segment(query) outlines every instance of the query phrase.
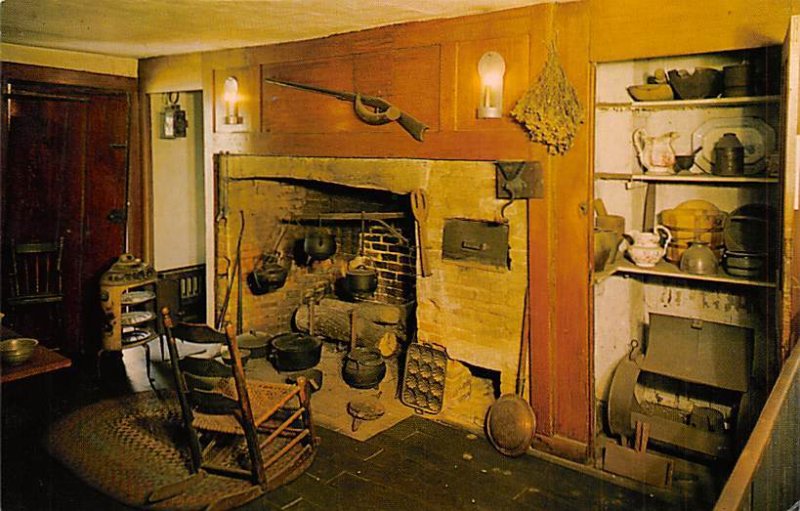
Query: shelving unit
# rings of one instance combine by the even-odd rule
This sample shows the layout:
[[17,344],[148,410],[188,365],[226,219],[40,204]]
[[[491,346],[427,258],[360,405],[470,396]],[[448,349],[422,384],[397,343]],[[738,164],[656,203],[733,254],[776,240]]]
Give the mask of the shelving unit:
[[101,278],[100,300],[106,321],[103,331],[103,344],[98,357],[98,363],[102,352],[116,352],[141,346],[145,349],[147,377],[152,382],[150,375],[150,349],[148,343],[160,337],[157,327],[156,273],[152,268],[130,254],[123,254]]
[[[626,231],[651,231],[659,222],[660,213],[689,200],[704,199],[727,213],[747,204],[769,204],[776,212],[782,211],[783,189],[783,169],[776,169],[778,144],[772,147],[772,131],[778,133],[781,103],[776,84],[759,84],[766,94],[756,96],[644,102],[630,101],[626,89],[630,84],[641,83],[657,69],[691,69],[695,67],[713,67],[718,69],[750,59],[763,69],[767,64],[766,51],[754,50],[700,55],[680,56],[598,64],[596,71],[594,197],[603,201],[610,214],[624,217]],[[778,285],[781,281],[778,265],[782,244],[774,238],[770,263],[762,276],[749,278],[727,274],[722,267],[712,275],[698,275],[682,271],[677,262],[662,260],[653,267],[639,267],[619,251],[614,262],[601,271],[592,272],[592,282],[595,394],[602,411],[606,402],[612,408],[612,380],[619,363],[628,358],[633,340],[638,341],[646,357],[651,314],[672,316],[701,324],[719,324],[753,332],[748,372],[755,385],[769,384],[769,369],[777,357],[776,311],[780,294]],[[740,176],[719,176],[708,173],[709,126],[729,126],[750,126],[761,135],[762,146],[748,146],[747,151],[762,151],[761,157]],[[677,155],[703,154],[702,167],[696,163],[688,171],[672,174],[649,174],[638,159],[633,142],[633,132],[643,130],[650,136],[656,137],[668,132],[679,133],[672,146]],[[662,388],[641,388],[635,392],[650,392],[653,399],[679,402],[688,400],[698,407],[709,406],[725,414],[726,427],[735,428],[736,416],[720,404],[699,403],[696,394],[671,394]],[[749,412],[757,411],[759,405],[755,402]],[[703,139],[705,148],[698,146],[698,138]],[[675,352],[675,357],[692,355]],[[769,76],[777,76],[772,67]]]
[[120,295],[121,311],[120,322],[122,327],[121,334],[121,345],[123,349],[139,346],[158,337],[156,325],[157,321],[157,313],[155,309],[156,294],[155,289],[155,278],[136,286],[128,288]]

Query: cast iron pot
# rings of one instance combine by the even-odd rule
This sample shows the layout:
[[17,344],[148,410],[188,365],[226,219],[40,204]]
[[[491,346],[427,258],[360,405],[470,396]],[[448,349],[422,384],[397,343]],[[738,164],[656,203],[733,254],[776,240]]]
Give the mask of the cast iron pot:
[[262,358],[266,357],[269,341],[268,335],[264,332],[251,330],[237,336],[237,342],[240,350],[246,349],[250,351],[251,358]]
[[348,289],[354,293],[366,293],[371,294],[376,290],[378,282],[376,270],[365,265],[359,265],[358,267],[348,270],[346,278]]
[[322,341],[316,337],[301,333],[292,332],[277,335],[270,342],[270,350],[268,354],[268,358],[276,369],[281,372],[300,371],[316,366],[319,362],[321,357]]
[[311,259],[318,260],[324,260],[332,256],[336,251],[336,242],[332,233],[322,229],[315,229],[308,232],[304,239],[304,250]]
[[386,365],[380,352],[377,348],[359,347],[354,348],[345,356],[343,368],[343,378],[346,383],[353,388],[362,389],[374,388],[381,382],[386,373]]
[[262,295],[280,288],[284,285],[288,275],[289,270],[288,266],[281,265],[277,255],[264,256],[257,266],[247,277],[247,283],[249,288],[254,295]]

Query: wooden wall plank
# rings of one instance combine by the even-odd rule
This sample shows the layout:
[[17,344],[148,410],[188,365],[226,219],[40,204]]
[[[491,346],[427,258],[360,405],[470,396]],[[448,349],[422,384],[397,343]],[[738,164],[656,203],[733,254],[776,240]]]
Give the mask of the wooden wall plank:
[[692,2],[687,0],[660,2],[655,9],[653,3],[640,0],[591,0],[591,59],[596,62],[621,60],[656,56],[689,54],[773,45],[782,43],[792,9],[792,0],[708,0],[701,2]]
[[[591,404],[593,383],[590,376],[591,356],[589,348],[589,235],[591,223],[591,209],[588,205],[592,187],[589,157],[591,134],[590,123],[584,122],[575,138],[573,147],[564,155],[553,158],[553,183],[556,199],[552,205],[556,210],[554,233],[556,314],[554,342],[556,395],[554,413],[556,431],[562,436],[589,444],[592,438]],[[589,46],[588,40],[578,36],[589,31],[588,11],[575,4],[559,4],[555,9],[555,30],[559,59],[585,110],[589,110],[594,101],[590,85]]]

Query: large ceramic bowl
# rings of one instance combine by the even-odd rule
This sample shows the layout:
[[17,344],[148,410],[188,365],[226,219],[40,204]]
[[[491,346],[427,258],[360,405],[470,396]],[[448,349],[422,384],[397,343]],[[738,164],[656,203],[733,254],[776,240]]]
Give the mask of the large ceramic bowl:
[[2,359],[3,363],[11,365],[19,365],[29,360],[33,354],[39,341],[31,338],[17,338],[5,340],[0,343],[0,351],[2,354]]

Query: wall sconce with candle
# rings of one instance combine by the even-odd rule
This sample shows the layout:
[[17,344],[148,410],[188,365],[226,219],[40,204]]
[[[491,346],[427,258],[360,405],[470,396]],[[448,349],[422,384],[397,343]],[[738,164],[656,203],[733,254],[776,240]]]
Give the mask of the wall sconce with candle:
[[233,76],[230,76],[225,79],[223,90],[223,99],[225,110],[224,123],[227,125],[237,125],[243,123],[243,118],[239,115],[238,110],[239,94],[238,96],[239,84],[237,78]]
[[477,118],[502,118],[503,92],[503,88],[505,69],[505,61],[500,53],[494,51],[490,51],[483,54],[478,63],[478,72],[480,76],[481,87],[480,94],[480,105],[477,110]]

